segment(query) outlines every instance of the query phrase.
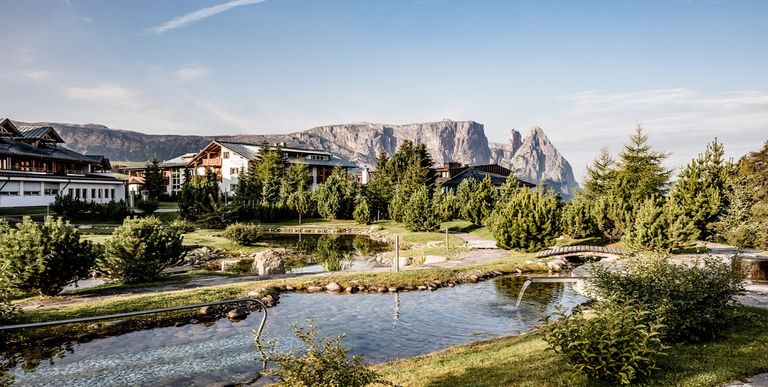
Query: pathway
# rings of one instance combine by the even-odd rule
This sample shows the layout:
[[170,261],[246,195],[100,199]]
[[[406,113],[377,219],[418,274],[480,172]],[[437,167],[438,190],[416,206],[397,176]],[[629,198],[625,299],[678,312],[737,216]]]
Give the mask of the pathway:
[[451,232],[451,234],[456,236],[464,240],[467,244],[470,249],[498,249],[496,242],[492,240],[488,240],[476,235],[470,233],[462,232]]

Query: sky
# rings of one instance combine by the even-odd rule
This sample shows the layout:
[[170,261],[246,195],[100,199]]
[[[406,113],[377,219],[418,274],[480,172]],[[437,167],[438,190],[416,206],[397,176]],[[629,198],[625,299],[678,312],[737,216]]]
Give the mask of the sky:
[[288,133],[328,124],[366,122],[397,124],[448,119],[480,121],[490,142],[507,142],[511,128],[524,132],[539,125],[572,165],[578,180],[604,145],[616,154],[639,123],[646,129],[653,147],[671,153],[667,166],[678,168],[703,151],[716,136],[732,158],[760,148],[768,138],[768,0],[571,1],[337,0],[0,0],[0,51],[0,115],[17,120],[99,124],[149,133],[218,135]]

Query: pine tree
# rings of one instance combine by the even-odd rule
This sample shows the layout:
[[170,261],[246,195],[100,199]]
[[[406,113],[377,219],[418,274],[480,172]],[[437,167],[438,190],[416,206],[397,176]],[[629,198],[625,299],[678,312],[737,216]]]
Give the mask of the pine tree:
[[433,211],[439,220],[446,222],[454,219],[458,217],[458,211],[457,209],[458,205],[456,195],[451,192],[441,192],[437,191],[433,196]]
[[585,189],[585,193],[588,197],[593,198],[607,193],[610,188],[615,184],[616,166],[616,162],[610,154],[607,147],[603,147],[598,157],[593,161],[592,165],[587,167],[587,173],[584,184]]
[[620,157],[616,171],[616,185],[611,189],[613,196],[619,196],[632,206],[640,206],[645,199],[653,196],[660,197],[664,196],[667,191],[672,171],[667,169],[663,165],[664,160],[668,157],[667,153],[655,151],[647,144],[648,137],[643,131],[642,127],[638,125],[635,130],[635,134],[631,136],[629,144],[625,145]]
[[584,191],[578,191],[569,202],[564,205],[562,217],[562,222],[563,232],[570,237],[578,239],[597,235],[599,231],[594,221],[592,211],[592,203]]
[[392,199],[394,192],[392,188],[394,184],[392,177],[387,168],[389,158],[385,152],[381,152],[378,157],[376,162],[376,166],[371,178],[367,185],[366,192],[372,214],[375,214],[377,218],[381,217],[388,218],[388,210],[389,204]]
[[520,249],[531,251],[543,248],[551,244],[560,234],[560,214],[561,208],[558,195],[541,187],[533,190],[526,187],[519,190],[502,205],[497,205],[486,222],[487,226],[494,236],[498,246],[507,249]]
[[154,158],[151,162],[146,164],[145,175],[145,181],[143,185],[143,189],[148,191],[148,198],[158,200],[164,191],[163,183],[163,179],[158,160]]
[[310,213],[314,205],[312,198],[310,183],[311,178],[308,171],[307,165],[302,163],[296,163],[289,166],[285,174],[285,177],[282,183],[280,192],[281,200],[287,207],[297,212],[299,219],[301,225],[302,217]]
[[684,218],[693,222],[701,237],[709,239],[715,234],[715,225],[724,209],[728,206],[727,202],[730,188],[728,183],[735,172],[734,164],[723,160],[724,150],[722,145],[715,139],[712,143],[708,144],[705,152],[692,161],[681,171],[680,175],[671,192],[670,197],[674,205],[670,207],[675,211],[671,216]]
[[353,217],[356,222],[360,224],[367,225],[371,223],[372,221],[367,199],[363,196],[359,195],[356,200],[356,204],[355,208],[353,212]]
[[321,184],[314,192],[314,197],[317,204],[317,210],[319,215],[326,219],[349,219],[352,215],[354,208],[355,187],[353,182],[342,168],[337,166],[325,182]]
[[671,244],[669,236],[669,219],[664,213],[663,202],[657,197],[649,197],[643,201],[641,205],[636,208],[634,218],[634,222],[622,239],[629,248],[636,251],[660,251],[669,250]]
[[458,186],[456,194],[457,202],[459,208],[459,212],[461,219],[471,221],[466,208],[468,202],[469,203],[473,194],[478,188],[479,185],[477,181],[473,179],[464,179]]
[[413,192],[413,188],[406,184],[398,184],[395,188],[393,196],[389,204],[388,211],[391,220],[401,223],[404,222],[405,214],[407,210],[408,202]]
[[277,206],[280,202],[280,190],[285,170],[285,161],[282,153],[282,149],[279,145],[272,149],[265,143],[260,146],[260,152],[259,159],[253,166],[253,176],[260,182],[261,188],[261,198],[263,206]]
[[468,201],[464,203],[462,210],[463,217],[476,225],[481,226],[486,218],[490,215],[498,198],[497,188],[491,182],[490,177],[486,176],[469,195]]
[[768,203],[768,141],[766,141],[763,147],[760,151],[752,152],[744,156],[739,162],[738,166],[740,175],[744,177],[746,184],[753,193],[753,200],[759,202]]
[[439,227],[440,222],[433,211],[429,188],[425,185],[421,185],[416,187],[412,195],[409,199],[405,210],[403,222],[408,230],[413,231],[434,231]]

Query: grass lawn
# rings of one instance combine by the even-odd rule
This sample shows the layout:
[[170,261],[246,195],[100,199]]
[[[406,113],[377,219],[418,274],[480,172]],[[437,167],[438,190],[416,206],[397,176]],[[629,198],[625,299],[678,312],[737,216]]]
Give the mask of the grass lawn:
[[48,210],[48,206],[38,206],[36,207],[18,207],[4,208],[0,208],[0,216],[13,216],[36,215],[45,214],[49,212],[53,215],[53,212]]
[[490,240],[494,240],[494,237],[490,230],[483,226],[479,226],[475,225],[468,221],[464,220],[454,220],[450,221],[441,223],[441,229],[448,227],[450,231],[454,231],[465,232],[472,234],[484,239]]
[[159,202],[159,209],[178,209],[179,207],[177,202]]
[[[377,370],[382,371],[387,381],[406,386],[593,386],[597,384],[592,383],[583,376],[573,373],[565,364],[561,357],[548,350],[540,332],[535,331],[524,335],[497,339],[453,347],[443,351],[419,357],[373,366]],[[744,381],[747,377],[760,373],[768,372],[768,332],[768,311],[761,309],[742,307],[743,312],[753,318],[740,318],[734,327],[717,340],[702,344],[680,344],[672,347],[668,356],[661,359],[658,366],[662,369],[649,379],[641,382],[645,385],[660,386],[719,386],[737,379]]]
[[242,246],[222,236],[223,230],[211,229],[198,229],[194,231],[183,235],[183,245],[194,245],[205,246],[225,251],[232,254],[249,254],[265,250],[265,247],[255,246]]

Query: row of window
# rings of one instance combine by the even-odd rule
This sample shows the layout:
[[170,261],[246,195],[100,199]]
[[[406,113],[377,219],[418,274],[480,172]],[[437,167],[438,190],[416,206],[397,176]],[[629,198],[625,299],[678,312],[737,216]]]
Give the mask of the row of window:
[[[90,195],[91,193],[90,199],[99,199],[103,198],[108,199],[115,199],[115,189],[110,189],[90,188]],[[85,188],[68,188],[68,195],[76,197],[76,198],[89,199],[89,189]]]

